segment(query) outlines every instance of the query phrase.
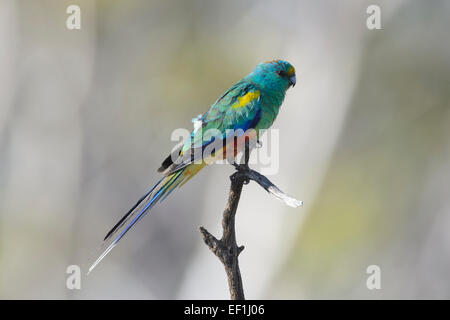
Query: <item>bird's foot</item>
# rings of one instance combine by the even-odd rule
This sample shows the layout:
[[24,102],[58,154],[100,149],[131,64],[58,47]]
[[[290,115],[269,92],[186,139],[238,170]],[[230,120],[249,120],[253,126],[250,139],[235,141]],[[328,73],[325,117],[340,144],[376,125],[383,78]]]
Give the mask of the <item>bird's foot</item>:
[[[238,172],[242,172],[241,173],[250,171],[248,164],[238,164],[235,162],[232,163],[232,164]],[[248,184],[250,181],[250,179],[246,178],[243,181],[244,184]]]
[[248,165],[249,164],[238,164],[235,162],[232,163],[232,164],[237,171],[249,171],[250,169]]

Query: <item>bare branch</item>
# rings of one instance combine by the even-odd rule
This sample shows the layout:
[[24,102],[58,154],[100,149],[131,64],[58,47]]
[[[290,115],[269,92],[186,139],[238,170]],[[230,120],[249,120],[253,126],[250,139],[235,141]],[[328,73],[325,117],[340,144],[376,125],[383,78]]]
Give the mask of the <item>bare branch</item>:
[[238,246],[236,242],[235,227],[235,217],[242,190],[244,184],[248,184],[250,180],[255,181],[267,191],[288,205],[293,207],[297,207],[303,204],[303,202],[290,197],[285,194],[266,177],[248,167],[249,155],[249,150],[248,143],[246,143],[244,164],[234,165],[237,171],[230,176],[231,184],[227,205],[223,214],[222,225],[223,231],[222,238],[219,240],[207,231],[204,227],[200,227],[200,231],[203,237],[204,242],[223,264],[227,275],[230,293],[232,300],[245,300],[242,281],[239,267],[238,258],[239,254],[243,251],[244,246]]
[[234,179],[230,177],[232,181],[230,189],[228,202],[223,214],[223,219],[222,221],[223,233],[222,237],[219,241],[204,228],[200,227],[204,242],[210,249],[220,260],[224,266],[228,279],[229,288],[232,301],[233,300],[245,300],[242,281],[238,261],[238,257],[244,248],[243,246],[238,247],[236,243],[235,228],[235,216],[244,181],[239,179]]
[[282,191],[275,185],[266,177],[258,172],[247,167],[243,167],[241,168],[237,167],[237,172],[233,175],[238,175],[241,179],[248,180],[252,180],[256,182],[267,191],[273,195],[279,200],[292,207],[297,207],[303,205],[303,201],[298,200],[287,195]]

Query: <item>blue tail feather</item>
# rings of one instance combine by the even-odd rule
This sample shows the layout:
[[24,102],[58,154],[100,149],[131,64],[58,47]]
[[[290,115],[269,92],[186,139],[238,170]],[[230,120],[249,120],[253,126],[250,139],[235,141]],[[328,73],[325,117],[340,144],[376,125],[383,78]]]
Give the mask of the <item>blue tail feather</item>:
[[[168,181],[166,181],[158,190],[157,188],[163,180],[169,177],[164,177],[139,200],[120,220],[108,233],[105,237],[103,247],[107,247],[106,248],[97,260],[91,266],[88,273],[92,271],[96,266],[136,223],[140,221],[151,208],[159,201],[163,200],[181,183],[183,179],[179,179],[184,170],[182,170],[173,174]],[[112,240],[114,235],[118,233],[120,234]],[[128,224],[126,222],[132,219]]]

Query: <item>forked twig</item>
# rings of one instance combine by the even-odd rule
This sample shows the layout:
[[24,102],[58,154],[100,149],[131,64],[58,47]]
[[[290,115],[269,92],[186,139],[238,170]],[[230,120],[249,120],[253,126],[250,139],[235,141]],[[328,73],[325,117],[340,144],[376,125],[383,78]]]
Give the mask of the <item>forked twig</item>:
[[246,143],[244,164],[234,164],[237,171],[230,176],[231,184],[227,205],[223,213],[222,225],[223,231],[222,238],[219,240],[210,233],[203,227],[200,227],[200,231],[203,237],[204,242],[223,264],[227,275],[230,293],[232,300],[245,300],[242,280],[239,267],[238,258],[245,246],[238,246],[236,242],[235,227],[235,217],[242,190],[244,184],[248,184],[250,180],[255,181],[267,191],[283,202],[290,206],[295,207],[301,206],[303,202],[290,197],[285,194],[266,177],[248,167],[249,157],[249,148],[248,143]]

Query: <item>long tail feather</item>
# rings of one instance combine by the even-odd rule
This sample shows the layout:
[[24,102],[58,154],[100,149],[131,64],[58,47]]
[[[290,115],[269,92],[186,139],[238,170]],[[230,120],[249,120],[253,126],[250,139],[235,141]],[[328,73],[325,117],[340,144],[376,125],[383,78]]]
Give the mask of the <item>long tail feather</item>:
[[127,218],[136,208],[140,204],[147,198],[150,194],[161,182],[164,178],[163,178],[157,183],[144,195],[139,199],[136,203],[117,223],[106,235],[104,239],[105,242],[116,230],[122,226]]
[[106,235],[102,247],[105,248],[103,252],[89,269],[88,273],[90,273],[100,262],[117,244],[130,229],[145,216],[152,207],[157,203],[164,200],[172,191],[184,181],[185,182],[191,178],[201,170],[204,166],[204,164],[193,164],[179,171],[173,173],[163,178],[140,199],[138,201],[119,221]]

